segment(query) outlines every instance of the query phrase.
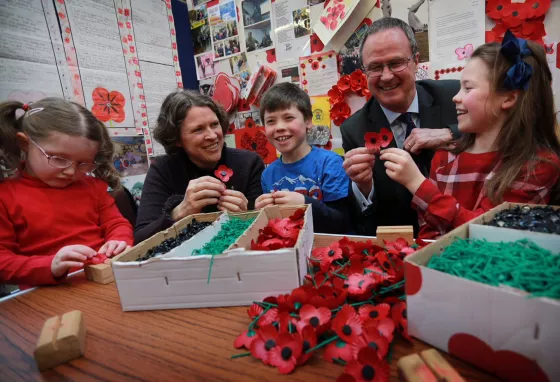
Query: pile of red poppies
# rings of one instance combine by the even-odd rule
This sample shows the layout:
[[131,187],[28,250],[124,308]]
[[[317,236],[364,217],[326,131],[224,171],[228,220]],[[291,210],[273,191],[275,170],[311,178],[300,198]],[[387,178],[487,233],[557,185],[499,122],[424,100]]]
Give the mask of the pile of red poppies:
[[295,246],[300,231],[303,226],[305,209],[297,209],[290,217],[270,219],[266,227],[259,230],[259,234],[257,242],[251,241],[251,250],[264,250],[268,251],[283,248],[291,248]]
[[344,75],[339,80],[328,92],[329,100],[331,107],[331,118],[336,125],[339,126],[350,116],[351,112],[350,108],[345,100],[346,95],[352,92],[361,97],[366,97],[366,101],[371,98],[371,94],[367,86],[367,78],[363,71],[357,69],[350,75]]
[[373,380],[380,381],[389,380],[389,366],[385,359],[389,356],[395,329],[408,340],[407,327],[406,304],[404,300],[404,257],[415,251],[426,243],[419,241],[411,246],[403,238],[393,242],[385,242],[385,248],[375,245],[372,241],[354,242],[345,237],[327,247],[314,249],[309,260],[309,273],[305,284],[288,294],[267,298],[260,302],[255,302],[248,310],[251,325],[233,342],[236,348],[244,347],[251,351],[236,355],[232,358],[251,355],[268,365],[276,367],[282,373],[291,373],[296,366],[303,365],[319,349],[324,348],[323,357],[330,362],[345,365],[345,370],[338,380],[349,381]]
[[510,0],[488,0],[486,4],[486,14],[497,23],[492,30],[486,32],[486,42],[501,42],[506,31],[508,28],[517,37],[537,42],[544,44],[543,38],[546,34],[544,23],[544,18],[551,5],[551,0],[528,0],[521,3]]

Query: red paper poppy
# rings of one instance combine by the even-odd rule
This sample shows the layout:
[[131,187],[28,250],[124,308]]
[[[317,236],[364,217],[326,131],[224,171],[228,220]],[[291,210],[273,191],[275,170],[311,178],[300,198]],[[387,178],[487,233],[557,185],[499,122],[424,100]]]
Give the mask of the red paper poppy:
[[406,302],[401,302],[394,305],[391,310],[391,316],[397,330],[404,337],[409,340],[412,340],[408,334],[407,325],[407,317]]
[[324,307],[319,307],[317,308],[311,305],[306,304],[301,307],[299,314],[301,319],[298,324],[298,328],[302,328],[308,325],[315,329],[319,335],[325,332],[328,328],[328,324],[331,318],[331,311]]
[[340,91],[341,90],[343,92],[347,92],[350,90],[351,86],[351,79],[349,75],[344,75],[338,80],[337,85]]
[[331,323],[331,327],[342,340],[349,343],[353,342],[362,332],[362,327],[360,322],[359,317],[356,313],[353,307],[349,305],[343,305],[341,309]]
[[514,3],[516,4],[511,4],[505,8],[503,12],[502,11],[503,19],[502,17],[503,22],[507,27],[512,28],[517,27],[522,25],[528,17],[529,12],[525,4],[519,3]]
[[379,359],[375,350],[369,347],[365,347],[359,351],[357,359],[348,363],[345,368],[344,372],[351,375],[358,381],[363,381],[384,382],[389,381],[390,373],[389,365],[384,361]]
[[324,45],[316,33],[314,33],[310,36],[311,48],[311,52],[313,53],[317,52],[322,52],[324,48]]
[[252,341],[250,345],[250,350],[253,356],[258,359],[262,360],[266,364],[271,365],[270,360],[270,351],[277,346],[277,339],[279,334],[275,327],[271,325],[267,325],[257,330],[257,338]]
[[486,6],[486,14],[491,18],[495,20],[501,20],[503,17],[503,12],[506,7],[511,4],[511,0],[488,0]]
[[323,355],[324,359],[330,362],[336,362],[337,360],[341,360],[347,362],[353,361],[353,350],[351,345],[340,339],[338,339],[333,342],[327,345]]
[[356,380],[352,375],[345,373],[343,373],[337,377],[336,382],[356,382]]
[[277,367],[281,374],[286,374],[291,373],[294,369],[301,354],[302,348],[302,341],[299,335],[300,334],[280,333],[276,340],[276,346],[270,349],[269,356],[270,364]]
[[255,303],[253,303],[249,309],[248,308],[247,313],[250,319],[252,320],[258,316],[263,313],[264,309],[259,305]]
[[319,62],[315,61],[314,61],[311,66],[313,70],[318,70],[320,66]]
[[322,307],[326,307],[330,309],[334,309],[339,307],[343,304],[346,299],[347,295],[347,291],[340,290],[329,286],[323,285],[316,290],[316,295],[310,296],[309,303],[315,306]]
[[301,365],[307,362],[307,361],[313,354],[313,352],[305,353],[310,349],[314,348],[317,344],[317,335],[314,329],[310,325],[306,325],[300,330],[300,334],[302,338],[302,350],[301,355],[298,360],[298,365]]
[[346,285],[348,285],[348,289],[349,295],[354,296],[360,296],[372,290],[375,284],[375,280],[372,274],[366,275],[359,273],[353,273],[348,276],[346,281]]
[[278,318],[278,329],[279,333],[292,333],[297,332],[297,327],[298,321],[296,318],[292,317],[290,313],[286,311],[284,311],[279,313]]
[[393,139],[393,134],[391,130],[386,128],[381,128],[379,135],[380,137],[381,143],[381,147],[385,148],[385,147],[389,146],[389,145]]
[[84,265],[93,265],[102,264],[107,260],[107,256],[105,254],[97,253],[96,255],[84,261]]
[[543,16],[549,9],[551,4],[551,0],[526,0],[525,5],[528,10],[528,18],[535,18]]
[[350,76],[351,80],[351,88],[354,92],[358,92],[362,90],[363,88],[367,86],[367,78],[363,72],[362,71],[358,69],[353,72]]
[[272,63],[276,62],[277,59],[276,58],[275,49],[271,49],[267,51],[266,50],[267,56],[267,61],[268,63]]
[[264,160],[269,157],[270,153],[268,146],[268,141],[264,132],[258,130],[253,137],[247,133],[244,133],[241,137],[240,148],[251,151],[255,152]]
[[378,331],[373,328],[364,331],[364,332],[352,345],[354,357],[356,359],[358,358],[358,354],[361,349],[365,347],[369,347],[373,349],[377,352],[379,359],[383,359],[386,355],[388,351],[389,347],[389,343],[385,337],[378,333]]
[[122,123],[125,119],[125,99],[121,92],[115,91],[110,92],[104,88],[98,87],[93,90],[92,97],[94,104],[91,111],[97,119],[103,122],[113,121],[117,123]]
[[277,303],[279,312],[287,312],[291,313],[295,311],[295,309],[294,304],[292,300],[291,294],[282,294],[284,295],[279,295],[277,298]]
[[[377,331],[387,339],[389,343],[391,343],[393,339],[393,334],[395,329],[395,325],[394,321],[390,318],[385,318],[376,322],[375,326],[371,326],[372,328],[375,327]],[[370,329],[369,325],[366,329]]]
[[267,311],[263,313],[256,323],[256,326],[260,328],[270,325],[277,322],[278,318],[279,312],[277,308],[272,308]]
[[255,123],[252,117],[248,117],[245,121],[244,125],[246,129],[247,128],[251,128],[255,127]]
[[385,303],[381,303],[377,305],[364,305],[360,306],[359,310],[359,314],[362,324],[365,326],[370,323],[374,323],[382,319],[387,317],[391,309],[389,305]]
[[365,147],[370,150],[377,154],[380,150],[382,141],[380,136],[378,133],[374,132],[369,132],[364,135]]
[[251,330],[247,330],[242,333],[242,334],[238,336],[234,342],[234,347],[238,349],[245,347],[246,349],[250,349],[251,347],[252,342],[257,338],[257,335],[255,331]]
[[349,106],[346,102],[339,102],[331,106],[331,116],[334,116],[334,118],[340,118],[344,117],[346,118],[350,116],[351,110]]
[[241,98],[239,101],[238,106],[238,110],[239,112],[248,111],[250,110],[250,106],[246,99],[245,98]]
[[231,177],[233,174],[233,170],[224,165],[221,165],[215,170],[214,175],[223,182],[228,182]]
[[333,86],[327,93],[329,97],[329,103],[332,105],[337,104],[335,103],[343,102],[345,98],[344,94],[337,86]]

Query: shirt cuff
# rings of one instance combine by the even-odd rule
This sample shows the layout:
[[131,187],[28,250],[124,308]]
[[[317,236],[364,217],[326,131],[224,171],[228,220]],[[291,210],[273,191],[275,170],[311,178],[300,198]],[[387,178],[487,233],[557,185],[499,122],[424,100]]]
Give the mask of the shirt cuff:
[[374,193],[374,189],[373,180],[372,183],[372,188],[369,194],[367,200],[360,190],[356,183],[352,182],[352,186],[353,194],[360,206],[362,212],[366,210],[372,203],[372,201]]
[[412,202],[413,206],[415,206],[422,211],[427,211],[428,206],[436,195],[440,194],[440,192],[436,185],[429,179],[425,179],[417,190],[413,197]]

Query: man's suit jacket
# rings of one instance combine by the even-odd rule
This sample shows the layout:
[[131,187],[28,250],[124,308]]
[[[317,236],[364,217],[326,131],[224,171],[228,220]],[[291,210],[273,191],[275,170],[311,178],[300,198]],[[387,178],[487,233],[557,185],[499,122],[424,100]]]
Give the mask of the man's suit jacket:
[[[411,208],[412,195],[405,187],[389,178],[385,170],[384,163],[377,156],[374,167],[374,192],[373,203],[363,212],[356,199],[352,198],[355,202],[353,206],[352,217],[356,233],[364,235],[375,235],[378,226],[413,225],[416,235],[418,231],[418,220],[416,212]],[[455,132],[457,121],[456,108],[451,98],[460,90],[459,80],[423,80],[416,83],[418,97],[420,124],[420,128],[428,128],[439,129],[449,127]],[[355,148],[364,147],[364,135],[368,132],[379,132],[382,127],[390,128],[389,123],[378,101],[372,97],[365,106],[345,121],[341,126],[342,141],[343,149],[347,152]],[[424,150],[418,155],[411,155],[425,177],[429,177],[430,167],[433,150]],[[389,147],[397,147],[394,138]]]

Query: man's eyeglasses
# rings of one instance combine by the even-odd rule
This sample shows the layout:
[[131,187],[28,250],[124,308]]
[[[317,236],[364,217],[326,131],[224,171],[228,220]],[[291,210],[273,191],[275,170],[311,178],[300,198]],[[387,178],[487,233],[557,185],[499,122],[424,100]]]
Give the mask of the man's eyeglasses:
[[49,165],[56,168],[63,169],[69,168],[74,163],[78,163],[78,170],[84,173],[89,173],[94,171],[98,167],[98,163],[79,162],[75,162],[65,158],[54,156],[48,155],[45,151],[40,145],[30,138],[29,139],[34,145],[38,147],[40,151],[44,154],[48,161]]
[[372,78],[381,76],[383,72],[385,67],[387,67],[393,73],[401,72],[408,67],[409,62],[414,56],[414,54],[405,59],[398,59],[394,60],[387,64],[373,65],[367,68],[363,68],[364,71],[367,77]]

